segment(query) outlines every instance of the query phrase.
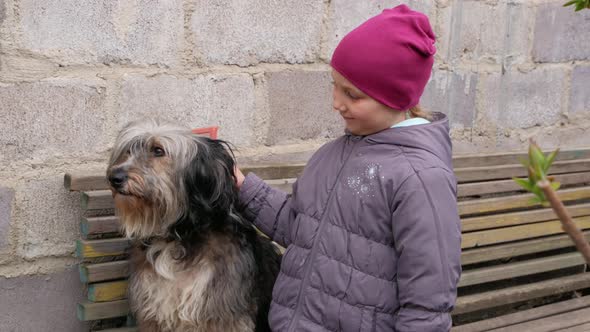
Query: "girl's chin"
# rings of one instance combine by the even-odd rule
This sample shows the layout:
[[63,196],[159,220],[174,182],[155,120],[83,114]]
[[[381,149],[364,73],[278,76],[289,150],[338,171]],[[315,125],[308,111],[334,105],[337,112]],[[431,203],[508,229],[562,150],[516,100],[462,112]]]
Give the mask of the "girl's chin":
[[384,129],[372,129],[374,130],[367,128],[360,128],[353,126],[347,125],[346,128],[351,134],[358,136],[365,136],[373,134],[379,132]]
[[347,130],[352,134],[358,136],[362,136],[367,135],[366,130],[364,130],[357,128],[349,126],[347,126]]

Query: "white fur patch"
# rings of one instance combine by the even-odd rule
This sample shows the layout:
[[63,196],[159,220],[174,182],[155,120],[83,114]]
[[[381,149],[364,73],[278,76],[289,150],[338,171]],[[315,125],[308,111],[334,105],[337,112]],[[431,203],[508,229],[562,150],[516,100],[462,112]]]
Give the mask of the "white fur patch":
[[194,269],[182,271],[182,267],[172,258],[175,248],[173,244],[157,243],[148,250],[147,257],[154,269],[144,270],[133,278],[130,291],[133,297],[134,306],[137,313],[146,320],[155,320],[168,330],[177,332],[179,320],[190,325],[198,324],[206,306],[205,293],[213,274],[212,268],[207,264],[200,264],[198,269]]

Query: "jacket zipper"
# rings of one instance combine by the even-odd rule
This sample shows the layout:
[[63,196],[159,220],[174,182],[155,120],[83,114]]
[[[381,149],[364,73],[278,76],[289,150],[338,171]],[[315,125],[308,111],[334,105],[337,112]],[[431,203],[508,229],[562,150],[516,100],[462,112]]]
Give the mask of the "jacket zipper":
[[[320,225],[315,239],[314,240],[309,258],[308,264],[306,268],[300,289],[298,293],[298,299],[295,312],[293,317],[289,325],[288,332],[293,332],[295,327],[295,323],[298,319],[301,313],[301,307],[303,299],[302,294],[307,285],[308,279],[311,272],[312,265],[317,249],[317,241],[321,236],[325,224],[325,220],[326,212],[330,205],[332,199],[334,195],[335,190],[331,190],[331,192],[327,200],[325,209],[320,220]],[[341,167],[339,171],[333,186],[332,185],[332,189],[336,186],[341,175],[342,171],[350,158],[353,154],[356,149],[360,139],[353,145],[349,154],[346,158]]]

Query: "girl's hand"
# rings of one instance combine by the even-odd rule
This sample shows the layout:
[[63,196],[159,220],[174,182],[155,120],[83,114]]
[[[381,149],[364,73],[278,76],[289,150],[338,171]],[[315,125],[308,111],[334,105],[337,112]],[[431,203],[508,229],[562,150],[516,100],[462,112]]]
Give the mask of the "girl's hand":
[[236,184],[239,190],[239,187],[240,189],[244,181],[245,177],[243,173],[241,171],[236,165],[234,168],[234,175],[236,179]]

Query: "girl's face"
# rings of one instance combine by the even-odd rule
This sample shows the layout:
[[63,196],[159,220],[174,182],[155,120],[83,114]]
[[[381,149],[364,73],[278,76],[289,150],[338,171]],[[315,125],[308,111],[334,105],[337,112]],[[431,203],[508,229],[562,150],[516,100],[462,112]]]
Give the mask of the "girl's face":
[[346,128],[353,134],[362,136],[372,134],[384,130],[405,119],[405,113],[393,109],[379,102],[365,94],[358,89],[337,71],[332,68],[333,88],[333,107],[343,118],[346,124]]

